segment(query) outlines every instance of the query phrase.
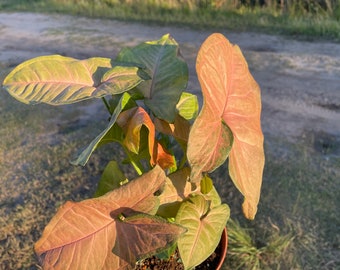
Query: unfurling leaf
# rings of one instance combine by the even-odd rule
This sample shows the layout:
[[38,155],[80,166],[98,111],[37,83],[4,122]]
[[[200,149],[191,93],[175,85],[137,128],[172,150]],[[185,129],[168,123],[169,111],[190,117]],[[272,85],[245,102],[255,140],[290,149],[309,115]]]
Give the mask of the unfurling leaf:
[[[156,213],[159,203],[159,198],[153,194],[162,187],[166,178],[164,171],[157,165],[153,170],[121,187],[98,198],[90,199],[78,203],[68,202],[61,207],[44,230],[43,235],[35,245],[35,250],[42,262],[43,269],[90,269],[131,269],[136,259],[155,252],[172,244],[178,236],[183,232],[183,228],[148,216]],[[117,248],[122,257],[114,252]],[[124,220],[120,220],[119,216],[126,216]],[[150,238],[149,242],[144,240]],[[157,234],[153,233],[156,229]]]
[[138,67],[128,66],[112,66],[112,59],[104,58],[91,58],[84,60],[79,60],[67,57],[56,55],[38,57],[24,62],[16,67],[4,80],[3,85],[12,96],[24,103],[45,103],[55,105],[68,104],[91,98],[99,98],[108,95],[120,94],[133,88],[146,79],[146,76],[140,76],[141,72]]
[[189,201],[183,202],[176,217],[176,222],[188,229],[187,232],[178,239],[178,247],[185,269],[192,269],[201,263],[213,253],[219,243],[223,230],[229,217],[229,207],[225,204],[220,205],[212,208],[210,202],[205,199],[202,195],[197,195],[192,197]]
[[141,107],[136,107],[123,112],[119,116],[117,120],[117,124],[124,130],[125,134],[125,138],[123,142],[126,147],[133,153],[138,154],[140,150],[141,134],[141,130],[144,125],[148,130],[148,145],[150,157],[150,164],[155,166],[156,162],[155,157],[157,155],[157,151],[155,137],[155,128],[153,123],[150,117],[146,111]]
[[213,34],[203,43],[198,54],[196,67],[198,76],[202,89],[204,101],[203,107],[190,132],[188,146],[188,159],[192,167],[192,181],[199,182],[202,177],[202,172],[209,172],[221,165],[229,155],[229,173],[236,186],[244,196],[243,211],[247,218],[253,219],[256,214],[260,193],[264,163],[263,138],[260,122],[261,105],[260,88],[251,75],[246,62],[238,46],[231,44],[222,34]]
[[164,35],[160,40],[147,42],[141,44],[131,49],[123,49],[119,54],[116,60],[121,61],[134,63],[136,62],[145,66],[147,72],[151,79],[140,84],[137,88],[140,93],[144,96],[144,101],[147,107],[151,109],[156,116],[169,122],[173,122],[176,111],[176,105],[180,98],[181,94],[186,88],[188,80],[188,68],[186,62],[180,57],[178,43],[169,35]]

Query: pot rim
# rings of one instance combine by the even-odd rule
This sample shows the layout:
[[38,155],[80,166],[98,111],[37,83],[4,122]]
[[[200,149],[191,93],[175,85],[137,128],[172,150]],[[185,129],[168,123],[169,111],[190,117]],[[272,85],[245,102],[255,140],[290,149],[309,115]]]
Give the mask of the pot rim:
[[220,242],[221,248],[220,261],[216,269],[216,270],[220,270],[223,264],[226,257],[227,252],[228,240],[227,232],[227,228],[225,227],[222,233]]

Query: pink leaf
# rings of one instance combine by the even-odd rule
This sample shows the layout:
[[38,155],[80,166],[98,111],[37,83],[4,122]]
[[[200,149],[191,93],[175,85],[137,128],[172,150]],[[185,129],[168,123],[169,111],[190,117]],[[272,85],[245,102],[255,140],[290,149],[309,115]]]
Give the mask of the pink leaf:
[[[263,138],[260,122],[261,104],[260,89],[250,73],[246,62],[238,45],[232,45],[222,34],[212,34],[203,44],[198,55],[196,67],[204,98],[204,104],[201,112],[194,124],[190,133],[188,147],[188,158],[192,168],[192,181],[199,182],[202,177],[201,173],[212,171],[222,164],[229,155],[229,171],[233,181],[237,187],[245,197],[243,208],[244,213],[247,218],[253,219],[256,214],[260,193],[264,163]],[[230,128],[232,135],[228,133]]]
[[[35,251],[42,261],[44,269],[132,269],[131,265],[135,263],[134,259],[156,251],[164,247],[165,243],[174,239],[183,232],[182,228],[162,221],[164,232],[153,236],[153,243],[143,243],[143,239],[153,234],[158,222],[142,215],[152,215],[158,210],[159,198],[153,194],[164,185],[166,177],[162,169],[156,166],[153,170],[121,187],[98,198],[86,200],[78,203],[68,202],[62,206],[46,227],[41,238],[35,245]],[[120,254],[113,254],[114,246],[119,244],[121,250]],[[124,227],[132,233],[123,235],[116,230],[124,231]],[[121,215],[133,220],[125,223],[124,219],[120,220]],[[139,214],[133,218],[128,216],[137,212],[146,214]],[[139,245],[141,250],[136,250],[135,245]],[[133,253],[133,256],[125,256]]]

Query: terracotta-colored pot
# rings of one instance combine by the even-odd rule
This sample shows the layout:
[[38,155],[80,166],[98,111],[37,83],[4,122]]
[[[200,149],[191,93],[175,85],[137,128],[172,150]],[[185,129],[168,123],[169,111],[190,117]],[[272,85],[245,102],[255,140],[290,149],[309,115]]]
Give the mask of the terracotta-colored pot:
[[220,261],[216,269],[216,270],[220,270],[226,257],[228,242],[227,230],[226,227],[225,227],[222,234],[220,242],[220,246],[219,250],[220,252],[219,257],[220,255]]

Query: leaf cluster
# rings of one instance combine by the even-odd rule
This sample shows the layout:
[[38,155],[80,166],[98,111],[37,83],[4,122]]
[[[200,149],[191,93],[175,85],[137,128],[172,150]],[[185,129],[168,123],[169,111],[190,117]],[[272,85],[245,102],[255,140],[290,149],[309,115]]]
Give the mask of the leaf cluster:
[[[45,229],[41,238],[34,246],[44,268],[67,269],[133,269],[136,261],[153,254],[163,254],[177,246],[185,269],[192,269],[206,259],[216,248],[229,216],[229,207],[222,202],[208,174],[217,168],[229,158],[229,173],[233,181],[245,198],[243,208],[245,216],[251,219],[255,217],[260,191],[264,161],[262,133],[260,123],[261,104],[259,87],[249,72],[246,62],[238,46],[232,44],[221,34],[212,34],[203,44],[198,54],[196,67],[203,94],[204,102],[202,110],[198,113],[197,97],[187,91],[188,68],[180,53],[178,43],[168,34],[158,40],[145,42],[133,48],[125,48],[113,59],[95,57],[83,60],[55,55],[38,57],[20,64],[4,79],[3,86],[13,97],[27,104],[45,103],[53,105],[70,104],[92,98],[101,98],[108,111],[109,120],[105,129],[84,148],[72,163],[76,165],[85,165],[95,150],[110,143],[118,143],[126,153],[124,160],[113,160],[108,163],[98,183],[98,188],[93,198],[79,202],[68,202],[60,208]],[[135,179],[127,179],[120,166],[132,166],[139,176]]]

